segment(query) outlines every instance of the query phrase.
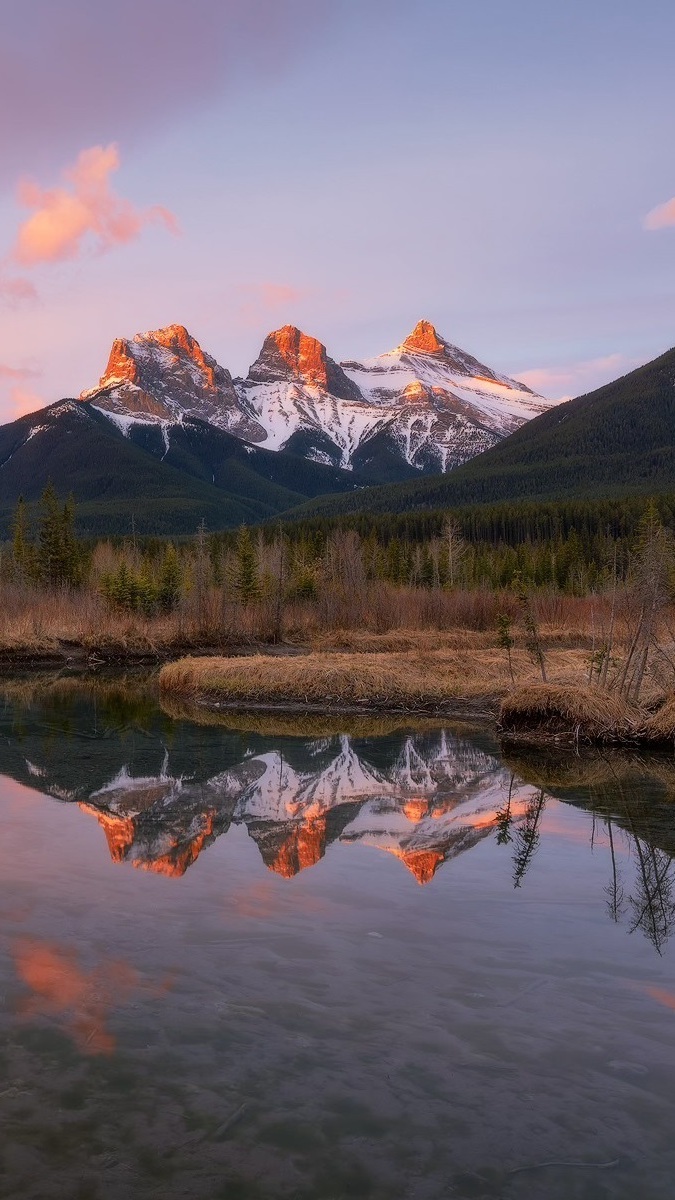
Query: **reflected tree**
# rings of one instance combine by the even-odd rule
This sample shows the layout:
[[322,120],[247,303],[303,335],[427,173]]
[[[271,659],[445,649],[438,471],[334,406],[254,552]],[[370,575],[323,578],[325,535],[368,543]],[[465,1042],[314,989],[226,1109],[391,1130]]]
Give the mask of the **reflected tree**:
[[633,917],[631,932],[639,928],[651,942],[660,955],[670,935],[675,917],[675,881],[672,870],[673,860],[670,854],[649,843],[644,842],[634,833],[633,839],[638,865],[636,893],[628,898]]
[[618,869],[614,839],[614,833],[611,818],[605,822],[607,828],[610,851],[612,873],[610,882],[604,889],[607,899],[607,909],[612,920],[617,924],[625,908],[624,891]]
[[513,878],[515,888],[519,888],[529,867],[540,840],[539,823],[546,804],[546,794],[542,788],[528,803],[523,822],[519,825],[514,838],[514,854],[513,858],[514,870]]
[[508,796],[506,805],[501,809],[497,810],[496,814],[497,844],[506,844],[512,841],[513,836],[511,830],[514,818],[512,812],[512,796],[515,777],[512,773],[510,778]]

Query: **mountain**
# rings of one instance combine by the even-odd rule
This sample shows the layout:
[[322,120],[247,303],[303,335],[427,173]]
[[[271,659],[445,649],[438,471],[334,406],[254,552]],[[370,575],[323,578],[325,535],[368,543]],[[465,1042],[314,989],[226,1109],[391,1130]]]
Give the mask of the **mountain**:
[[542,413],[475,460],[460,467],[449,476],[437,476],[386,487],[373,487],[347,498],[322,498],[304,505],[291,517],[335,516],[352,512],[402,512],[417,508],[432,508],[504,501],[607,497],[636,493],[648,494],[675,490],[675,348],[660,357],[601,388]]
[[186,415],[178,422],[120,422],[119,413],[113,418],[88,402],[65,400],[0,427],[0,525],[6,532],[19,494],[30,502],[38,500],[49,479],[62,497],[72,492],[76,498],[78,531],[90,534],[128,533],[133,522],[138,533],[168,534],[193,533],[203,519],[210,530],[268,519],[313,496],[354,487],[360,481],[352,474],[287,453],[279,454],[248,443],[203,420]]
[[446,470],[493,446],[549,403],[440,338],[433,326],[423,321],[396,350],[366,362],[336,363],[320,342],[289,325],[268,335],[245,380],[235,379],[179,324],[114,342],[105,372],[96,388],[0,427],[0,529],[6,532],[18,495],[36,501],[49,479],[61,495],[73,493],[78,505],[78,530],[91,535],[127,533],[134,523],[137,533],[174,534],[193,532],[203,519],[210,530],[267,520],[303,506],[309,500],[418,476],[432,470]]
[[181,325],[115,341],[105,373],[96,388],[82,393],[81,399],[93,405],[126,432],[132,424],[158,425],[167,430],[191,415],[266,449],[289,451],[309,460],[356,472],[368,482],[387,482],[439,470],[445,472],[494,445],[506,435],[548,407],[550,403],[507,376],[499,374],[440,337],[432,325],[422,320],[396,350],[364,362],[335,363],[321,342],[290,325],[269,334],[245,379],[235,379],[209,355]]
[[256,442],[264,439],[264,430],[242,410],[230,373],[206,353],[182,325],[172,325],[160,330],[137,335],[131,339],[116,339],[113,344],[106,369],[97,387],[82,393],[80,400],[89,401],[111,418],[125,432],[131,420],[161,425],[179,423],[186,416],[197,417],[246,440]]

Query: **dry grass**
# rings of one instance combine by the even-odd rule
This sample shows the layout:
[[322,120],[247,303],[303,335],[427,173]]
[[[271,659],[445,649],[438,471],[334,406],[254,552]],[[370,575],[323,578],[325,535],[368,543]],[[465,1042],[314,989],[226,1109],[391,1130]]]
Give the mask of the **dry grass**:
[[[402,652],[312,653],[290,659],[260,655],[244,658],[185,658],[161,668],[160,689],[165,700],[171,696],[187,700],[267,706],[295,704],[337,708],[361,706],[377,709],[497,711],[498,701],[512,685],[505,657],[499,650],[472,648],[470,644],[460,649],[431,649]],[[579,677],[585,669],[584,652],[564,650],[551,653],[550,664],[562,679]],[[535,669],[524,651],[514,652],[514,668],[524,680],[535,681]]]
[[522,686],[505,695],[499,710],[499,723],[504,733],[527,738],[541,736],[571,736],[580,741],[618,741],[632,739],[642,723],[639,711],[629,707],[618,697],[600,689],[554,683]]
[[396,653],[417,652],[425,653],[438,650],[460,650],[468,647],[487,648],[495,640],[493,635],[485,631],[458,629],[442,631],[408,628],[404,628],[379,634],[363,629],[341,629],[316,632],[309,643],[313,652]]
[[670,694],[659,709],[647,717],[644,723],[643,734],[646,740],[657,743],[675,743],[675,695]]

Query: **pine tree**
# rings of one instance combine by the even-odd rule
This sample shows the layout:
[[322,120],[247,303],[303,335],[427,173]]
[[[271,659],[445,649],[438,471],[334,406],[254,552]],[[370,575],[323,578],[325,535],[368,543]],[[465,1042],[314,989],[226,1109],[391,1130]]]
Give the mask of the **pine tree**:
[[512,683],[515,683],[511,652],[514,645],[514,640],[511,631],[511,621],[508,614],[502,612],[497,616],[498,636],[498,643],[500,648],[504,649],[507,655],[509,669]]
[[75,502],[72,493],[66,501],[62,510],[61,525],[61,566],[62,582],[67,583],[74,588],[80,583],[81,567],[80,555],[74,529],[75,515]]
[[50,481],[44,489],[41,499],[41,523],[38,536],[37,564],[41,583],[50,586],[57,586],[62,582],[63,564],[62,552],[63,530],[63,518],[57,494]]
[[165,552],[160,573],[158,593],[158,602],[160,609],[164,612],[171,612],[176,606],[180,598],[181,588],[181,576],[179,560],[175,547],[170,543]]
[[19,496],[12,522],[12,551],[15,570],[20,577],[25,577],[28,572],[30,549],[28,538],[28,529],[27,506],[23,496]]
[[242,603],[246,605],[254,601],[259,597],[260,591],[257,557],[248,526],[242,526],[239,532],[236,549],[235,588]]

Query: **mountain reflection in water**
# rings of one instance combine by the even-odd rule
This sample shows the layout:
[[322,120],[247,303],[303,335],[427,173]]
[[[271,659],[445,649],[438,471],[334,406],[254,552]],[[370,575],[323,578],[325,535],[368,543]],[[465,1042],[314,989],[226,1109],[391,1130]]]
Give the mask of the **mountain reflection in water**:
[[[421,884],[428,883],[440,865],[477,843],[494,829],[504,789],[504,770],[496,757],[476,746],[470,739],[440,730],[410,733],[396,730],[386,741],[342,735],[279,739],[258,733],[230,735],[226,727],[202,729],[199,750],[190,761],[189,726],[181,731],[175,750],[159,729],[124,730],[117,736],[105,723],[105,710],[96,718],[103,723],[103,738],[86,741],[83,755],[74,748],[86,734],[74,721],[68,732],[74,750],[54,759],[52,742],[23,730],[0,749],[0,770],[61,800],[75,801],[103,827],[112,860],[167,875],[182,876],[203,850],[233,825],[244,824],[269,870],[288,878],[319,862],[332,842],[373,846],[397,856]],[[515,825],[525,816],[531,787],[511,786],[510,815]]]
[[513,886],[521,888],[546,827],[542,825],[548,796],[593,811],[588,833],[590,848],[607,852],[606,910],[613,920],[642,931],[660,951],[675,921],[675,762],[669,757],[641,758],[625,754],[541,752],[501,756],[481,730],[439,728],[427,723],[414,730],[400,729],[395,721],[356,725],[353,733],[335,733],[335,722],[305,720],[302,734],[288,734],[300,721],[192,713],[172,720],[142,688],[125,685],[83,687],[57,680],[39,700],[34,691],[8,688],[5,715],[9,735],[0,743],[0,771],[61,801],[72,801],[101,825],[112,860],[166,876],[181,877],[208,846],[234,826],[244,826],[268,869],[288,879],[320,862],[331,844],[368,847],[394,855],[422,886],[431,882],[439,868],[491,836],[511,854]]

